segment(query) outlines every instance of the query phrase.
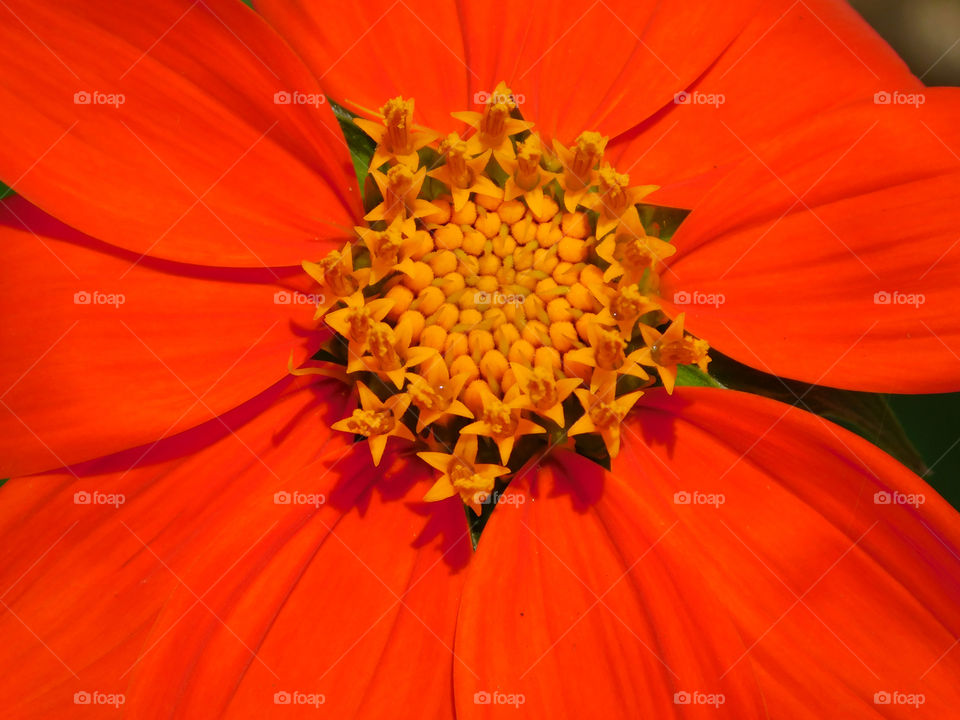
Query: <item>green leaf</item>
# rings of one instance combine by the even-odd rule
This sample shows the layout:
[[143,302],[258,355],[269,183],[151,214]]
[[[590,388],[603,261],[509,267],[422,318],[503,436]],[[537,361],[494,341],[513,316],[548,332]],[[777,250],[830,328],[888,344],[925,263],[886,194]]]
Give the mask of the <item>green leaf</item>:
[[859,435],[888,453],[920,476],[927,472],[924,460],[914,447],[887,401],[883,395],[824,387],[782,378],[755,370],[711,350],[711,374],[726,387],[768,397],[807,410],[832,421]]
[[0,182],[0,200],[2,200],[9,196],[16,194],[11,188],[4,183]]

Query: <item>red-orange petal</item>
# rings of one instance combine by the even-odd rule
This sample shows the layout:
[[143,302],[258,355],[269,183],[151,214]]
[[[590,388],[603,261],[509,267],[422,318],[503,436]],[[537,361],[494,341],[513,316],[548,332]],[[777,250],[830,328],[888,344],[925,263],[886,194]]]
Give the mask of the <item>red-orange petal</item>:
[[686,93],[666,104],[661,111],[626,134],[611,141],[607,154],[622,170],[634,166],[633,175],[640,182],[660,185],[662,189],[650,197],[650,201],[681,207],[693,208],[734,162],[750,155],[750,149],[804,124],[821,113],[858,99],[871,98],[878,91],[914,92],[923,87],[887,43],[847,4],[830,0],[779,0],[761,3],[742,32],[707,71],[693,83],[681,89]]
[[[534,717],[666,717],[795,718],[907,716],[905,706],[875,704],[875,693],[924,693],[925,703],[911,717],[950,717],[957,703],[960,564],[957,513],[917,477],[865,441],[810,414],[764,398],[711,389],[680,388],[673,396],[651,391],[630,424],[622,450],[609,474],[576,456],[557,457],[533,482],[511,489],[484,532],[465,585],[455,649],[464,664],[454,666],[458,718],[493,717],[506,711],[502,705],[476,705],[474,692],[523,694],[525,711]],[[901,493],[892,504],[875,503],[874,493]],[[919,493],[926,502],[918,507],[898,502]],[[720,693],[723,703],[705,704]]]
[[771,373],[813,383],[874,392],[940,392],[960,389],[960,292],[956,280],[960,267],[960,136],[956,119],[960,111],[960,90],[927,89],[921,105],[875,105],[871,100],[811,120],[808,127],[748,158],[697,207],[673,239],[679,250],[664,275],[663,292],[668,313],[686,312],[687,328],[738,361]]
[[0,262],[9,270],[0,291],[4,317],[0,339],[0,477],[10,477],[68,465],[168,437],[243,403],[285,376],[291,351],[297,365],[316,350],[322,339],[315,330],[306,276],[299,270],[218,269],[184,265],[147,258],[95,241],[65,226],[19,198],[8,198],[0,207]]
[[[359,194],[348,151],[330,106],[298,103],[310,94],[319,102],[320,88],[302,63],[256,13],[234,0],[164,0],[119,6],[102,0],[73,0],[53,5],[12,0],[0,7],[0,63],[5,69],[0,91],[0,131],[7,140],[0,147],[0,178],[34,203],[81,231],[120,247],[176,261],[226,266],[288,266],[331,249],[334,239],[348,235],[359,213]],[[278,93],[301,93],[293,103],[277,104]]]
[[460,125],[449,116],[451,112],[464,109],[467,103],[468,60],[465,56],[457,10],[453,3],[438,3],[427,0],[370,0],[360,3],[344,3],[327,0],[308,2],[301,0],[257,0],[254,5],[299,54],[331,97],[355,110],[357,106],[376,112],[386,100],[398,96],[415,99],[414,122],[445,132]]
[[[383,461],[398,473],[388,476],[375,472],[365,448],[351,447],[349,437],[326,429],[347,411],[347,399],[337,383],[284,382],[241,410],[225,417],[229,430],[214,422],[158,446],[129,474],[123,470],[137,458],[133,452],[76,468],[78,479],[65,474],[11,480],[4,488],[0,519],[6,611],[0,617],[5,640],[3,703],[17,717],[72,717],[74,692],[124,693],[126,712],[138,717],[269,717],[287,693],[325,695],[321,711],[336,717],[385,717],[389,708],[421,708],[425,717],[452,716],[451,655],[458,591],[470,546],[462,506],[455,502],[426,505],[418,500],[431,481],[423,465],[399,467],[397,454],[389,452]],[[126,495],[119,507],[73,503],[75,491]]]
[[459,2],[470,75],[470,92],[474,103],[493,92],[498,82],[504,79],[520,100],[519,109],[527,120],[535,121],[541,135],[570,143],[583,131],[596,130],[611,136],[627,131],[673,100],[674,94],[693,83],[738,35],[754,13],[757,3],[750,0],[732,2],[693,0],[559,3],[543,0],[525,3],[523,12],[507,12],[500,3]]

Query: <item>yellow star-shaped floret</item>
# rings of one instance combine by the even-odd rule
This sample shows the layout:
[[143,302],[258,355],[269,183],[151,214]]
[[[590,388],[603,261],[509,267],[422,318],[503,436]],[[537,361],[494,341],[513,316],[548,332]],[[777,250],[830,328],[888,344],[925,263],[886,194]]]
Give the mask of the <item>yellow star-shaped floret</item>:
[[591,391],[610,381],[615,381],[619,375],[630,375],[646,381],[649,377],[639,364],[640,349],[636,350],[629,354],[625,353],[627,342],[617,329],[609,328],[594,322],[589,327],[587,333],[590,346],[569,351],[565,356],[565,360],[577,362],[595,368],[591,381]]
[[489,437],[497,444],[502,463],[507,464],[517,439],[525,435],[545,433],[545,428],[522,416],[522,410],[526,403],[525,399],[519,395],[519,388],[513,386],[504,400],[498,399],[488,387],[482,390],[482,411],[477,421],[468,425],[460,431],[464,434],[481,435]]
[[377,322],[369,329],[367,337],[367,350],[369,354],[358,358],[351,357],[348,362],[348,372],[354,372],[365,369],[391,381],[400,390],[403,386],[406,373],[411,369],[437,353],[435,348],[418,346],[411,347],[412,331],[408,324],[402,323],[395,329],[382,322]]
[[577,139],[574,145],[568,148],[555,139],[553,145],[562,168],[558,181],[564,192],[564,206],[568,212],[574,212],[590,188],[597,183],[596,167],[602,159],[608,138],[602,136],[596,132],[584,132]]
[[516,107],[513,93],[502,81],[488,99],[484,112],[467,111],[455,112],[451,115],[477,130],[468,140],[468,152],[472,155],[478,155],[488,150],[492,152],[497,161],[502,167],[506,161],[514,157],[514,150],[510,137],[533,127],[534,123],[512,118],[511,113]]
[[566,432],[569,437],[594,432],[600,433],[611,459],[619,454],[621,434],[621,423],[638,399],[643,395],[643,391],[637,391],[615,398],[615,383],[608,383],[595,393],[582,389],[574,391],[586,413]]
[[476,435],[461,435],[451,454],[439,452],[421,452],[417,455],[442,475],[426,494],[424,500],[430,502],[443,500],[456,495],[478,515],[481,511],[481,506],[490,496],[497,478],[510,473],[508,468],[493,464],[476,464],[478,441]]
[[515,362],[510,364],[522,393],[522,397],[526,402],[525,407],[531,411],[550,419],[560,427],[564,427],[563,401],[583,382],[578,378],[556,378],[556,372],[552,366],[535,366],[531,368]]
[[[387,101],[376,116],[380,122],[355,117],[353,122],[376,142],[376,148],[370,162],[370,168],[379,168],[385,163],[392,160],[404,165],[415,171],[419,164],[418,150],[436,139],[438,133],[413,125],[414,100],[398,97]],[[414,132],[415,126],[418,131]]]
[[402,219],[423,217],[436,212],[436,207],[428,201],[418,197],[426,176],[426,167],[415,171],[401,164],[392,167],[385,173],[378,170],[371,170],[370,175],[376,183],[384,200],[363,217],[369,222],[384,220],[391,222],[398,217]]
[[449,416],[457,416],[473,419],[473,414],[458,398],[469,376],[465,374],[460,374],[450,378],[448,365],[444,362],[434,362],[423,375],[408,373],[406,377],[409,382],[407,389],[413,403],[419,410],[417,429],[418,433],[428,426]]
[[399,437],[412,442],[415,438],[411,432],[402,422],[402,417],[411,402],[407,394],[396,394],[382,402],[365,384],[357,382],[361,407],[354,410],[352,415],[333,424],[331,429],[361,435],[367,437],[374,464],[379,466],[389,437]]
[[355,359],[360,359],[367,348],[370,328],[383,320],[394,304],[393,299],[383,298],[368,300],[359,292],[345,299],[347,307],[326,314],[323,320],[341,336],[348,340],[348,356]]
[[604,165],[597,174],[597,191],[582,198],[581,202],[585,207],[597,211],[598,215],[595,235],[599,240],[617,227],[624,215],[646,196],[658,189],[660,186],[652,185],[629,187],[629,175],[616,172],[610,165]]
[[319,319],[340,300],[351,296],[367,285],[370,272],[368,268],[354,269],[352,245],[348,242],[341,251],[331,251],[321,262],[303,261],[301,264],[303,268],[319,285],[323,300],[318,303],[314,319]]
[[422,241],[416,234],[416,224],[413,218],[404,218],[398,215],[385,230],[379,231],[364,227],[356,227],[355,230],[363,241],[369,251],[371,263],[369,284],[375,284],[392,272],[400,270],[404,263],[421,245]]
[[458,133],[452,133],[440,143],[439,152],[446,162],[439,167],[428,172],[428,176],[435,178],[449,187],[453,201],[453,212],[459,212],[466,204],[472,193],[499,198],[501,191],[494,182],[483,173],[491,153],[490,149],[472,158],[468,149],[468,143],[460,139]]
[[618,288],[598,283],[590,283],[588,286],[591,292],[602,304],[603,308],[597,315],[596,322],[601,325],[616,325],[619,329],[622,336],[631,337],[635,326],[638,319],[645,314],[659,309],[659,303],[646,295],[642,294],[636,285],[628,285]]
[[684,334],[685,313],[680,313],[663,334],[654,328],[644,325],[640,326],[641,333],[647,346],[638,351],[637,361],[644,365],[656,367],[666,390],[672,394],[675,383],[678,365],[696,364],[704,373],[710,360],[708,355],[709,344],[705,341]]
[[605,271],[603,278],[606,283],[620,277],[623,284],[637,284],[647,270],[656,270],[658,264],[675,253],[676,249],[673,245],[657,238],[647,235],[636,208],[631,206],[623,215],[615,233],[610,233],[599,242],[596,249],[598,256],[610,263],[610,267]]
[[506,180],[504,200],[509,201],[522,195],[527,205],[536,217],[540,217],[543,212],[544,197],[543,186],[547,185],[556,175],[542,168],[541,163],[543,152],[541,140],[537,134],[532,134],[518,146],[515,158],[506,160],[503,167],[508,176]]

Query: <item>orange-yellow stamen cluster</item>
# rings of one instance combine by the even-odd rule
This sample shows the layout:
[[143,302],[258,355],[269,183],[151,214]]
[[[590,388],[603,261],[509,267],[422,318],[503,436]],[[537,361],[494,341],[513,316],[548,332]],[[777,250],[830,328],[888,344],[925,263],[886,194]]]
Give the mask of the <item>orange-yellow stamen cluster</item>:
[[[395,98],[382,107],[379,120],[357,120],[378,144],[370,170],[381,197],[372,201],[356,239],[317,263],[303,264],[329,297],[318,311],[348,350],[345,365],[360,390],[360,408],[333,427],[369,438],[377,462],[391,435],[416,443],[422,457],[441,474],[426,499],[437,500],[457,495],[477,512],[496,482],[528,459],[515,453],[523,438],[534,435],[533,447],[573,442],[574,435],[599,434],[611,458],[620,450],[620,424],[657,373],[668,391],[673,390],[678,364],[707,365],[707,343],[684,334],[682,314],[668,328],[658,300],[659,270],[675,248],[646,231],[635,204],[655,187],[630,187],[629,177],[602,163],[607,137],[586,131],[569,146],[553,141],[554,154],[545,150],[531,123],[520,119],[510,90],[501,83],[481,112],[453,113],[470,126],[467,134],[441,134],[413,126],[413,102]],[[498,462],[478,464],[478,453]],[[437,196],[426,178],[444,188]]]

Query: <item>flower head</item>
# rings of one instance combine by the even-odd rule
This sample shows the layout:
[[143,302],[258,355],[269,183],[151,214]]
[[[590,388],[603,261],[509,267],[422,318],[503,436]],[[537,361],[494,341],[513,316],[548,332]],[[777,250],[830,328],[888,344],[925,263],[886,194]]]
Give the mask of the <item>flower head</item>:
[[[720,386],[707,375],[708,348],[776,378],[869,392],[945,392],[960,389],[956,303],[960,101],[953,90],[925,88],[845,4],[828,0],[744,2],[463,3],[380,0],[336,4],[290,0],[158,0],[148,3],[3,1],[0,24],[0,180],[0,252],[4,264],[0,415],[0,605],[6,651],[0,701],[12,717],[68,717],[95,703],[137,716],[230,717],[326,712],[333,717],[464,717],[520,708],[529,717],[665,717],[698,712],[739,717],[871,717],[891,711],[950,718],[960,702],[958,515],[922,480],[869,442],[802,408]],[[365,156],[357,127],[376,145]]]

